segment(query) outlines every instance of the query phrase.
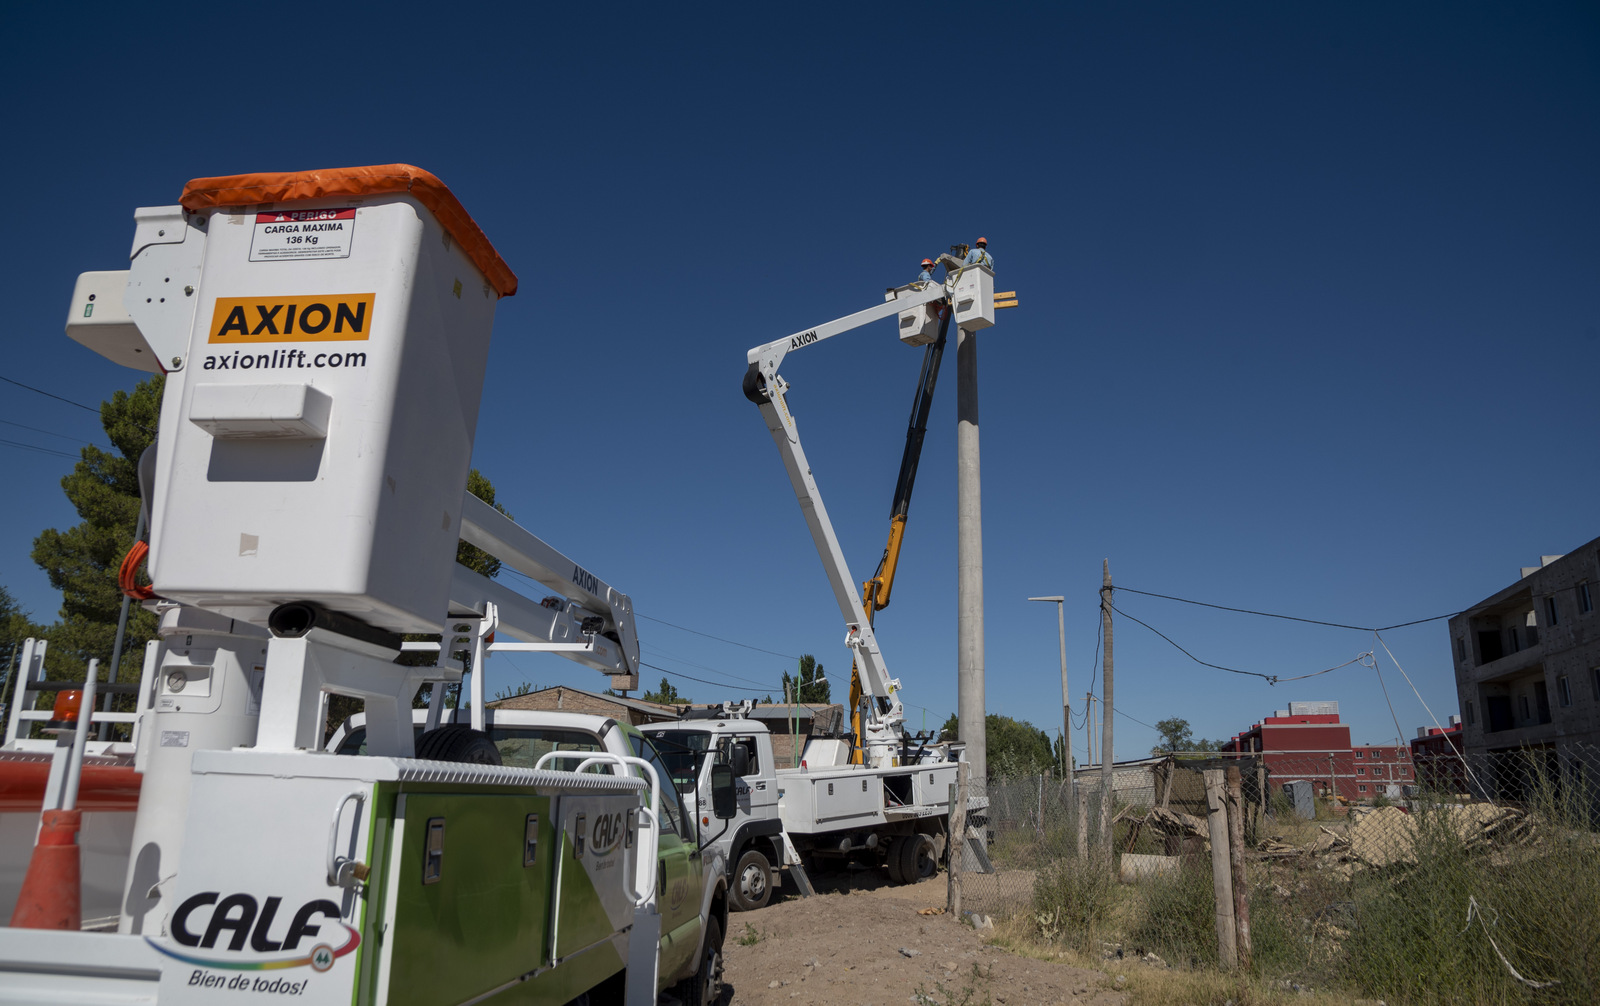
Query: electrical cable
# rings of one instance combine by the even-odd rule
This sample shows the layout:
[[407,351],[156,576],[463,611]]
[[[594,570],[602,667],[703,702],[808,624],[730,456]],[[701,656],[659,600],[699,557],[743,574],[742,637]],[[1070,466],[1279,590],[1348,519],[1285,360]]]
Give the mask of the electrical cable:
[[644,619],[697,635],[716,640],[721,642],[772,655],[798,661],[800,656],[770,650],[718,636],[672,623],[665,620],[635,612],[635,617]]
[[40,447],[6,439],[0,439],[0,446],[4,446],[33,451],[49,455],[70,459],[76,461],[81,460],[80,455],[73,454],[44,447]]
[[657,649],[654,655],[658,659],[666,659],[687,664],[694,667],[738,681],[753,685],[757,687],[766,687],[765,683],[727,672],[717,668],[701,664],[665,653]]
[[[0,380],[13,385],[88,411],[100,416],[101,410],[10,378],[0,375]],[[157,431],[133,421],[134,426],[153,436],[157,435]]]
[[1361,626],[1345,624],[1228,606],[1118,586],[1115,590],[1221,610],[1351,630],[1369,632],[1378,632],[1421,624],[1453,617],[1457,612],[1380,627]]
[[5,382],[85,410],[100,416],[100,409],[89,406],[7,377],[0,376],[0,380]]
[[1381,636],[1375,631],[1374,636],[1378,643],[1382,645],[1389,657],[1413,691],[1435,726],[1441,733],[1457,759],[1461,762],[1469,777],[1485,796],[1490,804],[1495,804],[1491,791],[1480,783],[1463,753],[1450,736],[1448,731],[1440,723],[1407,674]]
[[1281,681],[1300,680],[1331,672],[1360,661],[1363,655],[1339,665],[1308,674],[1288,677],[1238,669],[1216,664],[1200,659],[1160,631],[1139,619],[1124,612],[1110,604],[1111,610],[1150,630],[1195,662],[1211,668],[1242,675],[1259,677],[1274,685]]
[[64,435],[40,428],[5,420],[0,420],[0,424],[11,426],[39,433],[79,444],[98,446],[79,437]]
[[672,677],[676,677],[718,687],[729,687],[727,683],[707,680],[667,669],[641,660],[640,665],[660,672]]

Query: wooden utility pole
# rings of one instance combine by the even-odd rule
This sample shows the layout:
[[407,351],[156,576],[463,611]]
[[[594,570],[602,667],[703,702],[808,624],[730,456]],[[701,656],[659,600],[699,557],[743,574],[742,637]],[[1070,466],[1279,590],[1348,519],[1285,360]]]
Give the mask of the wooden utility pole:
[[1237,764],[1230,764],[1225,771],[1229,837],[1229,852],[1232,895],[1239,965],[1247,970],[1251,967],[1252,953],[1250,926],[1249,894],[1244,871],[1244,819],[1245,808],[1242,797],[1242,783],[1241,772]]
[[1223,970],[1232,970],[1237,964],[1237,950],[1232,883],[1232,873],[1229,850],[1229,829],[1227,820],[1224,773],[1222,769],[1208,769],[1203,772],[1206,793],[1215,903],[1215,920],[1220,964]]
[[1114,754],[1113,749],[1113,670],[1112,578],[1109,569],[1109,559],[1103,561],[1103,584],[1101,590],[1102,623],[1104,644],[1103,669],[1103,693],[1101,742],[1102,748],[1101,839],[1109,854],[1112,841],[1112,799]]
[[952,918],[961,919],[962,887],[961,877],[965,847],[967,797],[970,775],[969,764],[964,760],[958,763],[958,780],[951,788],[951,810],[948,828],[949,832],[947,882],[947,909]]

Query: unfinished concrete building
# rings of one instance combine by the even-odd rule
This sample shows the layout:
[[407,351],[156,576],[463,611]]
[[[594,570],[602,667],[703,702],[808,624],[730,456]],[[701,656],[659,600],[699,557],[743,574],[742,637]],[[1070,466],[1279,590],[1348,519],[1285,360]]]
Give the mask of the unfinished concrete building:
[[1600,593],[1600,538],[1564,555],[1543,556],[1539,566],[1523,567],[1519,580],[1450,619],[1449,626],[1458,694],[1464,721],[1464,745],[1468,755],[1528,748],[1558,751],[1578,743],[1600,749],[1600,621],[1595,614],[1596,593]]

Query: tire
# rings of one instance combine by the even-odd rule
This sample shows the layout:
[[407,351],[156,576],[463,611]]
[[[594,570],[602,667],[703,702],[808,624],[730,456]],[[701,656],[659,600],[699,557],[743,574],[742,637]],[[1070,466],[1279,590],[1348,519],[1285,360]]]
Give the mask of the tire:
[[906,840],[904,836],[896,836],[891,840],[886,857],[886,864],[891,884],[902,885],[907,882],[903,869],[904,851]]
[[905,841],[905,857],[902,862],[901,871],[906,883],[916,883],[934,876],[938,871],[938,863],[934,854],[933,843],[930,837],[918,833]]
[[722,932],[717,918],[713,917],[706,922],[706,937],[701,952],[701,958],[696,974],[678,985],[677,993],[684,1006],[713,1006],[721,997],[723,968],[722,953]]
[[771,868],[769,860],[758,849],[750,848],[740,856],[732,878],[731,900],[734,908],[741,911],[757,910],[768,905],[772,895]]
[[415,756],[419,759],[471,764],[502,765],[502,759],[497,748],[487,734],[460,724],[450,724],[425,733],[417,740]]

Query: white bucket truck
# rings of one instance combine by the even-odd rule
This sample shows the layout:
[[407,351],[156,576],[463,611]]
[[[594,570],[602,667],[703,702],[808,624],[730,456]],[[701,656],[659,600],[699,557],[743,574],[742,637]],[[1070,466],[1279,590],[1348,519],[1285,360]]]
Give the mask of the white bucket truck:
[[[36,868],[73,841],[79,769],[50,774],[40,825],[59,842],[37,846],[9,928],[0,928],[0,1002],[297,1002],[318,1004],[625,1001],[645,1005],[671,983],[694,1005],[715,997],[725,913],[722,870],[705,868],[693,830],[663,828],[677,802],[644,738],[586,753],[580,761],[507,766],[484,730],[482,668],[495,651],[552,651],[616,676],[637,674],[638,645],[629,598],[465,492],[495,306],[517,280],[455,197],[432,174],[404,165],[192,180],[178,205],[138,210],[129,270],[79,277],[67,334],[117,362],[166,374],[154,463],[146,468],[152,605],[160,617],[160,639],[147,648],[139,692],[136,768],[143,776],[116,923],[80,933],[76,886]],[[366,753],[345,758],[320,750],[328,693],[363,699]],[[531,600],[455,563],[463,537],[560,595]],[[471,722],[440,725],[443,686],[470,672]],[[75,747],[56,747],[54,758],[80,761],[93,712],[86,697]],[[412,699],[430,681],[434,698],[420,738],[414,737]],[[432,666],[396,663],[403,650],[437,650]],[[1,774],[38,754],[0,752]],[[403,642],[404,633],[437,634],[440,643]],[[732,777],[724,778],[723,812],[732,814]]]

